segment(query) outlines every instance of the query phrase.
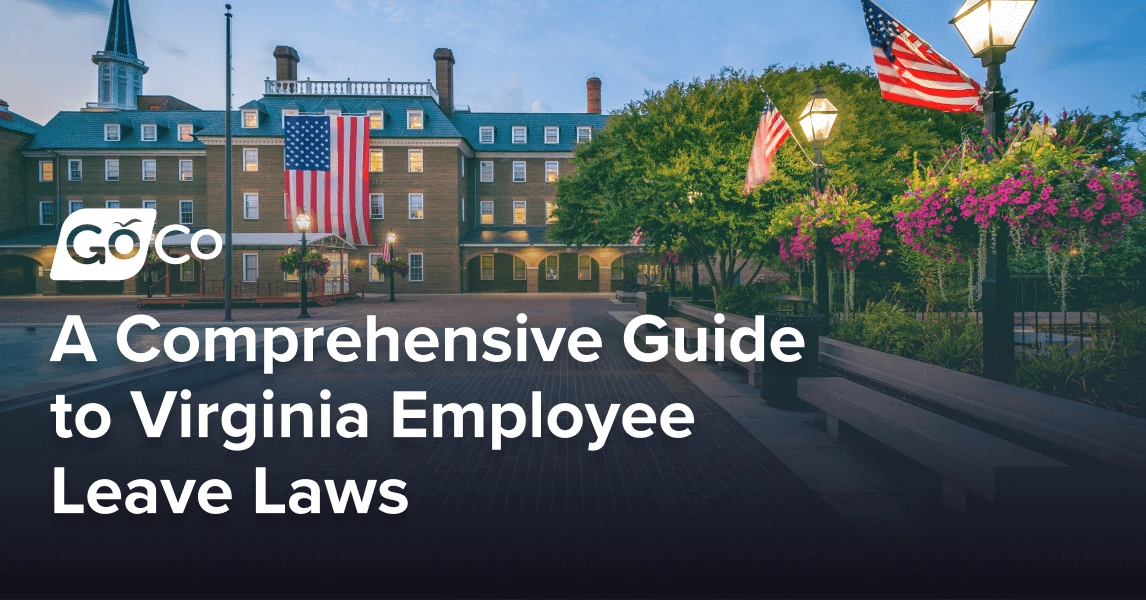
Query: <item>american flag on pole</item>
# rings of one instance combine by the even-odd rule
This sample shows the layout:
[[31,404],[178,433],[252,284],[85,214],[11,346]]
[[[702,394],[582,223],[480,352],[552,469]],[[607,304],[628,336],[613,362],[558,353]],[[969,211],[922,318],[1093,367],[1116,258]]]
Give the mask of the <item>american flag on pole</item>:
[[748,195],[754,188],[772,179],[774,168],[774,160],[779,148],[792,132],[790,128],[769,97],[765,95],[766,103],[760,118],[746,174],[744,193]]
[[311,231],[318,233],[333,233],[356,245],[374,245],[369,216],[369,130],[367,117],[329,116],[287,116],[285,120],[285,163],[284,182],[292,232],[296,229],[294,217],[304,208],[311,216]]
[[391,254],[390,245],[387,241],[383,246],[381,256],[382,260],[388,263],[391,261]]
[[871,0],[861,0],[872,46],[883,98],[887,100],[949,112],[982,112],[980,93],[981,86]]

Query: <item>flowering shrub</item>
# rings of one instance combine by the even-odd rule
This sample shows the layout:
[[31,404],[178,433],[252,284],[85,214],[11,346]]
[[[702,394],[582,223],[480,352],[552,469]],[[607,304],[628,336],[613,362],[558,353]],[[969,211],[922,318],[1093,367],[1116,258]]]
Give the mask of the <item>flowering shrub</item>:
[[278,260],[281,269],[288,274],[295,274],[305,261],[307,273],[323,277],[329,272],[331,265],[330,260],[322,255],[320,251],[314,250],[308,251],[304,259],[299,249],[294,247],[285,248],[279,255]]
[[868,212],[872,205],[856,198],[857,190],[854,185],[840,190],[829,190],[823,193],[812,191],[810,198],[790,203],[776,212],[768,232],[779,240],[781,261],[790,266],[799,266],[815,259],[818,235],[830,240],[833,246],[836,265],[854,272],[860,262],[875,260],[880,251],[880,237],[882,229],[876,226],[872,217]]

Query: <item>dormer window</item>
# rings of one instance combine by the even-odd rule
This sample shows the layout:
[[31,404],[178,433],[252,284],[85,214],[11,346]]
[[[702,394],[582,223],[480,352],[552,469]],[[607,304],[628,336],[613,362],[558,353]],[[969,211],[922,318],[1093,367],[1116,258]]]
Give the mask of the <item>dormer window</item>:
[[299,109],[282,109],[281,113],[283,119],[282,124],[285,129],[285,118],[299,115]]
[[559,128],[554,126],[545,127],[545,136],[544,140],[545,144],[555,144],[559,143]]
[[121,126],[118,124],[113,124],[109,123],[104,125],[104,140],[109,142],[120,141],[121,137]]
[[527,128],[523,126],[514,126],[512,129],[512,133],[511,142],[514,144],[523,144],[527,143]]
[[178,124],[178,141],[183,142],[189,142],[193,141],[193,124]]
[[424,129],[424,111],[420,110],[407,110],[407,129],[412,130],[420,130]]
[[484,144],[493,144],[495,140],[495,130],[493,126],[483,126],[479,128],[479,143]]
[[590,142],[592,138],[591,127],[577,127],[577,143],[583,143]]
[[368,110],[367,115],[370,129],[375,130],[380,130],[384,128],[384,112],[380,110]]
[[258,128],[259,125],[258,110],[242,110],[242,128]]
[[155,142],[157,139],[157,124],[141,124],[141,141],[146,142]]

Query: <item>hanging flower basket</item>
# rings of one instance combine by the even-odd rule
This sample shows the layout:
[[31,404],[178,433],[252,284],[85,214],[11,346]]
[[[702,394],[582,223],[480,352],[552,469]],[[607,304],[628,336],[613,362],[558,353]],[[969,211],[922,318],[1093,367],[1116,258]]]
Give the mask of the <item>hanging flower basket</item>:
[[373,265],[378,272],[388,277],[393,277],[395,274],[404,278],[408,275],[409,266],[406,260],[401,258],[395,258],[389,262],[379,258]]
[[793,201],[778,211],[771,224],[769,233],[780,241],[780,260],[790,267],[799,268],[815,259],[818,238],[831,240],[833,252],[829,253],[831,265],[854,271],[859,263],[874,260],[879,254],[882,228],[876,227],[873,217],[869,214],[872,204],[859,199],[856,186],[850,186],[841,190],[831,189],[823,193],[812,191],[810,196]]

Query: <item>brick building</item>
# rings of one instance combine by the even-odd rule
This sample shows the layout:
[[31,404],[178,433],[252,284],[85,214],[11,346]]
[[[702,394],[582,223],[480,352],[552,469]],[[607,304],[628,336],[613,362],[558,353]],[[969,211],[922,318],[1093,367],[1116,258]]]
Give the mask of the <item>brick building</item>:
[[[434,82],[314,81],[298,77],[299,53],[282,45],[273,52],[275,78],[266,80],[264,95],[232,112],[234,279],[238,288],[288,280],[276,263],[291,230],[284,190],[284,117],[291,115],[353,115],[370,117],[370,225],[378,245],[391,231],[396,235],[395,254],[410,261],[411,275],[395,282],[399,292],[449,293],[491,291],[609,291],[621,284],[623,255],[638,250],[631,247],[570,248],[546,239],[555,203],[555,180],[570,171],[575,148],[604,127],[599,78],[586,81],[586,113],[477,113],[454,104],[454,54],[444,47],[434,51]],[[14,255],[35,273],[16,287],[51,293],[141,293],[144,282],[52,282],[48,275],[61,221],[80,207],[140,207],[157,209],[157,228],[176,223],[223,232],[225,225],[225,111],[200,110],[171,96],[142,95],[147,66],[137,56],[127,0],[115,0],[105,50],[96,53],[98,99],[81,110],[59,113],[42,128],[20,117],[0,121],[0,178],[14,179],[1,193],[0,256]],[[349,279],[375,293],[389,288],[373,266],[381,246],[351,245],[338,241],[324,251],[333,264],[329,277]],[[204,263],[188,262],[169,278],[177,293],[221,291],[222,258]]]

